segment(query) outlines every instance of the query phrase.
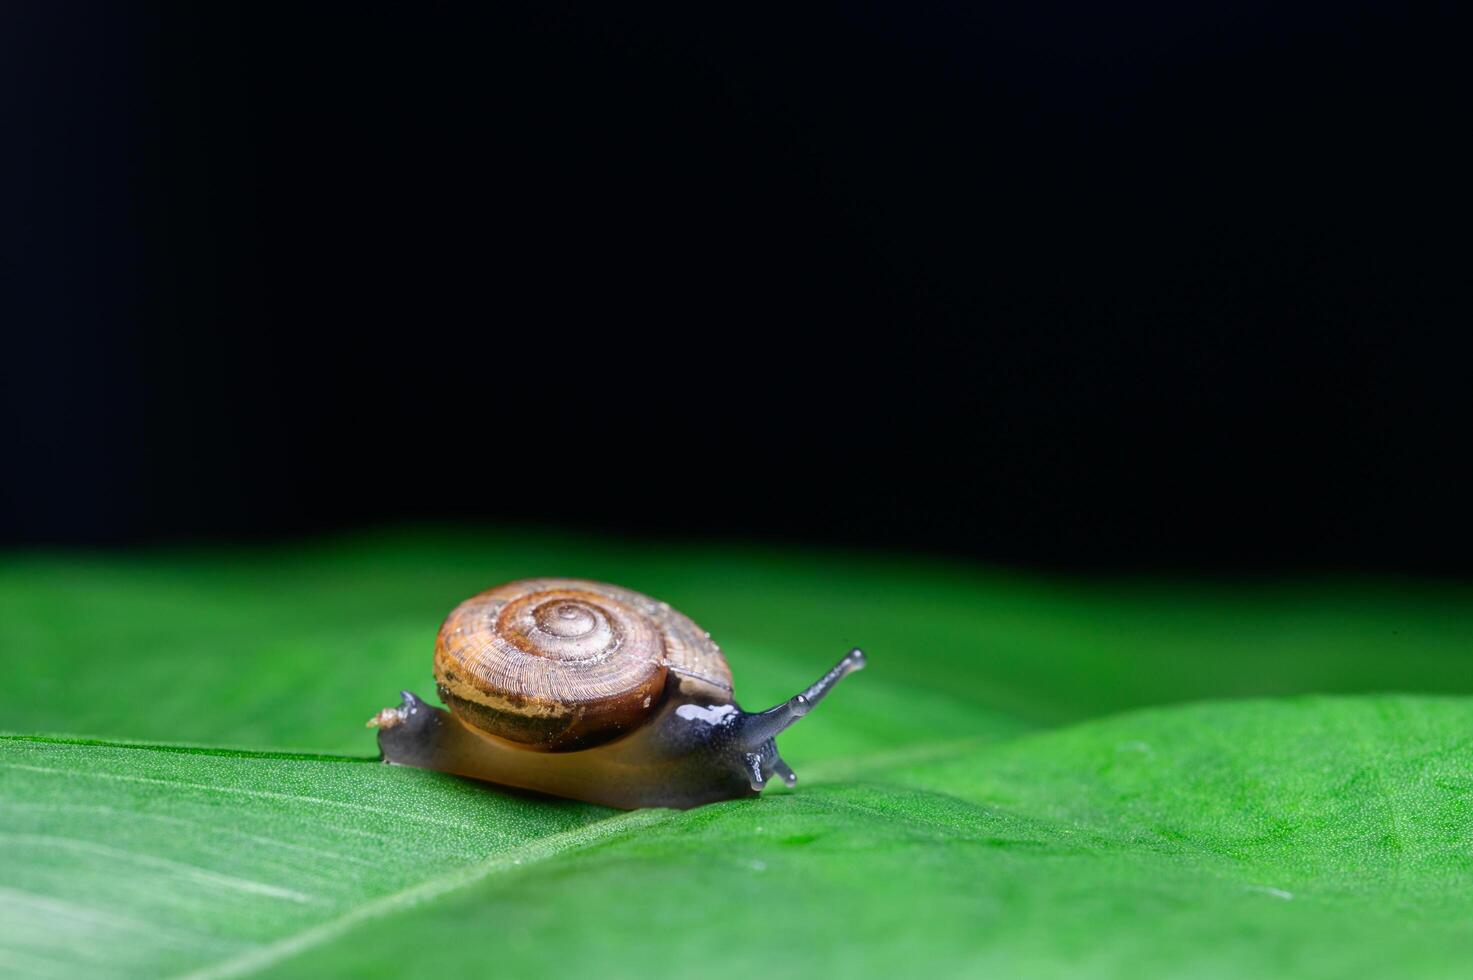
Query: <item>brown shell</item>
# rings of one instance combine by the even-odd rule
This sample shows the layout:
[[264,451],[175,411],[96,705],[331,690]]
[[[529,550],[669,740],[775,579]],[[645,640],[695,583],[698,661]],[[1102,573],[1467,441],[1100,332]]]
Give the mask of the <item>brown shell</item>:
[[731,674],[719,649],[695,623],[666,604],[619,586],[574,579],[527,579],[495,587],[461,603],[446,619],[437,638],[433,669],[441,698],[460,719],[483,732],[543,750],[568,750],[596,745],[631,730],[656,711],[670,684],[686,696],[731,702]]

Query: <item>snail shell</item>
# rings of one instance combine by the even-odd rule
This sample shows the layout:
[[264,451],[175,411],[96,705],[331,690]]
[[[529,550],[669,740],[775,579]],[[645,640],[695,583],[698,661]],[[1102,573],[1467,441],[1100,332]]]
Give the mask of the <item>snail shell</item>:
[[687,807],[759,793],[772,774],[792,785],[797,779],[778,754],[774,737],[804,714],[846,674],[865,665],[863,653],[854,649],[806,691],[765,712],[744,713],[734,700],[730,670],[719,648],[697,624],[668,605],[626,588],[584,580],[544,578],[512,582],[485,591],[456,606],[442,625],[436,643],[433,668],[438,692],[450,711],[434,708],[406,691],[398,707],[384,709],[371,719],[385,762],[430,768],[497,783],[626,808],[645,806]]
[[616,737],[641,723],[661,697],[672,673],[689,693],[731,701],[731,674],[717,645],[688,617],[633,590],[595,582],[567,579],[530,579],[506,584],[486,591],[458,605],[442,624],[435,649],[434,672],[440,697],[458,718],[484,732],[538,749],[557,751],[590,747]]

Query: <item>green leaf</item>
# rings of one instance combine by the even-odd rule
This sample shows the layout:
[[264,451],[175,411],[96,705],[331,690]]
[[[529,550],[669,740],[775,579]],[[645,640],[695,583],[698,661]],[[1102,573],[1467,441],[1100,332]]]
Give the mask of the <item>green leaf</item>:
[[[358,538],[287,550],[182,551],[129,557],[13,556],[0,567],[0,727],[18,734],[0,737],[0,976],[454,975],[820,975],[1227,976],[1461,975],[1473,927],[1473,702],[1455,697],[1315,697],[1180,704],[1198,698],[1389,690],[1472,691],[1473,605],[1466,587],[1339,581],[1247,585],[1067,580],[896,559],[685,546],[654,549],[541,535],[419,533]],[[728,652],[744,703],[757,708],[791,695],[851,643],[866,646],[872,665],[782,739],[800,789],[691,811],[625,814],[377,764],[363,720],[407,686],[428,695],[429,648],[440,617],[459,599],[496,581],[544,572],[615,580],[665,598],[709,628]]]
[[625,814],[502,794],[429,773],[351,762],[7,739],[0,742],[6,864],[0,872],[0,961],[17,971],[155,976],[195,968],[207,976],[363,974],[455,975],[487,967],[512,976],[622,973],[736,975],[759,969],[890,976],[920,962],[941,973],[1003,972],[1013,976],[1456,974],[1473,934],[1473,704],[1455,699],[1369,698],[1213,704],[1135,714],[983,748],[947,751],[945,761],[883,763],[864,781],[846,780],[693,811]]
[[0,737],[0,843],[7,857],[0,874],[0,971],[154,976],[229,960],[313,924],[434,894],[436,886],[461,883],[468,867],[488,873],[614,832],[621,824],[606,808],[487,792],[471,782],[354,759],[12,737]]
[[808,975],[894,976],[915,973],[1021,976],[1462,976],[1473,929],[1473,705],[1461,700],[1314,700],[1197,706],[1131,715],[958,755],[950,762],[885,768],[872,781],[835,783],[797,793],[677,814],[655,828],[561,855],[516,877],[487,878],[379,926],[362,925],[280,965],[283,971],[369,970],[403,954],[429,975],[464,971],[468,958],[452,948],[457,935],[495,936],[495,969],[517,976],[547,972],[549,950],[564,975],[602,975],[611,954],[666,975],[693,971],[747,977],[765,970]]

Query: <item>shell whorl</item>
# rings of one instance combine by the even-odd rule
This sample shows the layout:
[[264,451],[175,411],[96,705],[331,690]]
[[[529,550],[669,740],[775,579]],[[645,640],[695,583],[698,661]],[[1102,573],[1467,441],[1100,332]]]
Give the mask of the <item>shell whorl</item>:
[[588,581],[567,579],[529,579],[498,586],[462,602],[445,620],[437,640],[433,669],[441,697],[457,716],[480,731],[534,748],[557,751],[588,747],[620,736],[654,713],[670,685],[685,695],[724,704],[731,701],[731,675],[718,648],[697,625],[669,606],[626,588]]

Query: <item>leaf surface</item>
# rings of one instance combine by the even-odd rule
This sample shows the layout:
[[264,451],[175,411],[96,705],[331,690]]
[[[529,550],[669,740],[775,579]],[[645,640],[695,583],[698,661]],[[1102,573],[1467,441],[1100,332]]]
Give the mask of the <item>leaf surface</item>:
[[[1263,586],[1065,579],[893,559],[686,546],[655,549],[544,535],[418,533],[357,538],[297,549],[196,551],[126,557],[13,556],[0,566],[0,729],[0,826],[0,974],[24,976],[641,975],[997,975],[1031,977],[1463,975],[1473,924],[1473,702],[1456,696],[1295,696],[1310,692],[1472,692],[1473,598],[1464,586],[1334,581]],[[691,811],[624,814],[376,764],[363,720],[407,686],[429,696],[428,653],[439,618],[458,600],[497,580],[549,572],[615,580],[671,601],[723,642],[747,707],[771,704],[799,689],[851,643],[866,646],[872,663],[781,740],[800,789]]]
[[501,863],[577,844],[612,813],[592,805],[484,792],[476,783],[345,758],[308,757],[0,737],[0,850],[0,963],[23,974],[157,976],[231,959],[266,943],[414,891],[440,879],[456,880],[468,868],[501,869]]
[[[864,780],[846,779],[694,811],[626,814],[503,794],[438,775],[348,761],[224,755],[5,739],[0,745],[5,852],[1,957],[20,971],[131,975],[363,974],[442,975],[481,968],[487,955],[509,975],[679,973],[698,962],[706,975],[739,976],[761,968],[890,976],[919,961],[944,974],[993,969],[1024,976],[1457,974],[1473,929],[1473,705],[1458,699],[1312,699],[1214,704],[1142,712],[982,747],[956,746],[929,760],[883,764]],[[96,942],[74,942],[81,926]]]
[[805,975],[895,976],[923,969],[940,975],[1077,976],[1452,976],[1464,974],[1473,930],[1473,709],[1467,702],[1387,698],[1212,704],[1134,714],[872,774],[872,778],[677,815],[657,829],[564,855],[518,877],[486,879],[378,928],[360,928],[280,966],[281,972],[371,968],[403,953],[429,974],[465,967],[465,955],[449,951],[456,935],[495,935],[497,968],[518,975],[547,972],[550,949],[567,975],[598,975],[612,953],[666,975],[695,969],[726,977],[766,970]]

